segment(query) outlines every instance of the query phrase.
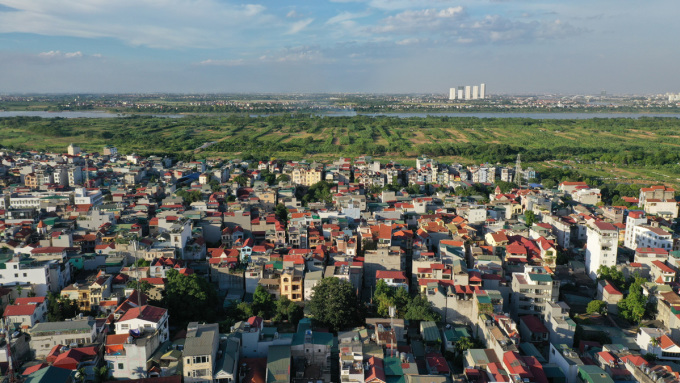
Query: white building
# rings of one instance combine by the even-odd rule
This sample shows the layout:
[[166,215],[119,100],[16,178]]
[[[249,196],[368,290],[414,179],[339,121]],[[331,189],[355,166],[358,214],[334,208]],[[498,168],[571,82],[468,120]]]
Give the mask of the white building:
[[[672,234],[658,227],[654,227],[647,225],[641,225],[639,226],[635,226],[631,234],[633,238],[633,243],[637,246],[632,248],[635,249],[643,247],[656,248],[661,248],[671,252],[673,244]],[[628,235],[628,230],[625,234]]]
[[596,221],[588,225],[587,232],[587,240],[586,257],[585,261],[588,274],[594,281],[597,277],[597,270],[602,264],[609,267],[616,265],[618,245],[618,231],[614,224]]
[[633,250],[637,249],[637,245],[636,236],[634,236],[634,228],[641,225],[645,225],[647,223],[647,219],[645,213],[641,211],[630,211],[626,219],[626,226],[624,242],[624,247]]
[[169,339],[168,318],[168,314],[166,309],[148,305],[131,308],[115,323],[115,330],[116,334],[129,334],[129,330],[138,330],[142,333],[149,333],[158,330],[160,335],[159,341],[162,343]]
[[101,205],[103,202],[103,195],[99,189],[95,189],[93,190],[85,188],[77,188],[74,193],[74,202],[76,205],[83,204],[83,205],[87,204],[95,206]]
[[41,262],[35,262],[28,264],[19,262],[19,257],[15,257],[11,260],[5,262],[5,268],[0,268],[0,283],[4,286],[12,286],[18,284],[31,284],[33,288],[33,292],[38,296],[46,296],[49,291],[57,293],[63,288],[70,279],[70,264],[66,263],[63,269],[58,260],[52,260]]

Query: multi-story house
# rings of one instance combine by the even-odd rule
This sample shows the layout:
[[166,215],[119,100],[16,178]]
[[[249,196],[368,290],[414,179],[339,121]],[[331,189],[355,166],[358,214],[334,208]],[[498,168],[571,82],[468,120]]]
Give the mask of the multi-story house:
[[219,327],[217,324],[198,324],[196,321],[188,324],[186,339],[182,355],[183,359],[183,369],[184,381],[189,383],[198,382],[212,382],[218,356],[218,352],[220,340]]
[[141,334],[148,333],[159,332],[160,340],[161,343],[169,339],[168,314],[167,310],[162,308],[146,305],[142,305],[144,306],[131,308],[115,322],[115,334],[129,334],[130,331],[137,331]]
[[634,235],[635,227],[647,224],[647,217],[643,211],[629,211],[626,220],[624,246],[629,249],[634,250],[638,247],[637,243],[637,239]]
[[512,292],[510,298],[511,313],[517,318],[524,315],[543,315],[547,309],[548,303],[557,301],[559,294],[559,280],[555,279],[551,273],[543,266],[536,266],[526,265],[524,272],[517,272],[512,274]]
[[31,335],[30,346],[37,359],[44,359],[49,353],[52,348],[57,345],[66,345],[72,347],[84,346],[96,342],[101,334],[98,330],[96,323],[92,318],[87,318],[57,322],[44,322],[35,324],[31,331]]
[[616,265],[618,245],[618,230],[613,224],[604,222],[595,221],[588,225],[586,254],[585,261],[586,269],[589,276],[594,280],[597,278],[597,271],[601,265],[609,267]]
[[300,302],[304,300],[303,293],[303,282],[304,284],[303,271],[299,268],[289,268],[282,271],[280,275],[280,296],[286,296],[290,300],[296,302]]

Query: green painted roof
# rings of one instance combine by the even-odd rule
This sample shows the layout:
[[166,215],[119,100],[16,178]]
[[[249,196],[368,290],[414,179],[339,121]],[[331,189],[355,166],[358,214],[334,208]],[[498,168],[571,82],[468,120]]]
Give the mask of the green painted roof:
[[589,383],[614,383],[613,379],[603,370],[599,367],[594,365],[583,365],[578,367],[578,375],[583,379],[581,380],[586,381]]
[[401,366],[401,360],[396,357],[384,357],[384,369],[385,375],[390,376],[403,376],[403,370]]
[[532,281],[541,282],[552,282],[552,276],[549,274],[541,274],[529,273],[529,276]]
[[289,383],[290,381],[291,353],[290,346],[284,345],[277,345],[275,346],[270,346],[268,352],[267,361],[266,382],[269,383]]
[[439,330],[435,322],[429,321],[422,321],[421,324],[421,334],[425,342],[434,342],[441,341],[440,334]]
[[55,383],[68,382],[73,372],[70,370],[62,368],[52,366],[48,366],[32,373],[26,378],[25,383]]

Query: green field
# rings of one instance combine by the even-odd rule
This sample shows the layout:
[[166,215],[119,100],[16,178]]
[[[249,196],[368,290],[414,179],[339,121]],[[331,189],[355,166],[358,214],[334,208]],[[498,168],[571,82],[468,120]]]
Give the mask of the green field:
[[[116,145],[122,153],[135,152],[139,154],[162,153],[231,158],[242,156],[263,158],[299,159],[303,158],[327,160],[343,156],[371,155],[384,160],[412,161],[418,155],[425,154],[447,162],[480,163],[512,163],[519,153],[525,162],[548,167],[573,167],[588,177],[634,179],[642,177],[675,183],[680,176],[680,118],[639,118],[541,120],[522,118],[429,117],[425,118],[370,117],[324,117],[303,115],[262,117],[193,115],[178,119],[143,116],[116,118],[45,119],[28,117],[0,118],[0,145],[7,147],[65,152],[68,143],[74,143],[89,151],[100,151],[105,144]],[[218,142],[204,150],[196,151],[202,144],[212,141]]]

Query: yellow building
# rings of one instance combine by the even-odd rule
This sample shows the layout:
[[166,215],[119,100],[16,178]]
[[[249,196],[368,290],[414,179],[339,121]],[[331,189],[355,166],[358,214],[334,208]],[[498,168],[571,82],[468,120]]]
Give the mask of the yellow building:
[[302,271],[298,269],[292,269],[283,272],[280,276],[280,296],[286,296],[289,300],[297,302],[303,301],[303,282]]

